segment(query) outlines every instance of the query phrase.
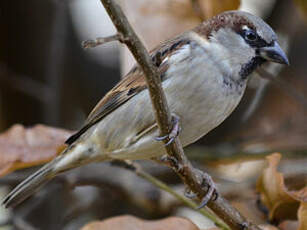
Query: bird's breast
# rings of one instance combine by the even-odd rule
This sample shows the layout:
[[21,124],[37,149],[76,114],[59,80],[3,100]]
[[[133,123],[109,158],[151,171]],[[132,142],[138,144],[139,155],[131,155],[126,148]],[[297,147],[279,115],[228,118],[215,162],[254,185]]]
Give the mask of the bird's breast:
[[221,123],[228,117],[238,104],[243,94],[246,84],[245,82],[238,83],[231,80],[230,76],[224,70],[217,65],[212,65],[205,58],[197,60],[194,57],[195,63],[192,62],[190,66],[180,71],[170,69],[169,75],[170,73],[169,79],[164,82],[163,85],[171,111],[177,114],[181,119],[182,132],[180,138],[184,146],[194,142],[195,141],[206,134]]
[[[168,59],[169,68],[165,73],[165,79],[162,84],[171,112],[179,116],[182,130],[179,137],[184,146],[194,142],[214,128],[227,118],[237,105],[242,97],[246,84],[238,85],[229,78],[231,72],[225,72],[225,63],[222,65],[212,62],[209,55],[205,53],[201,47],[192,47],[192,50],[190,44]],[[148,90],[146,89],[133,97],[110,114],[103,119],[94,129],[93,133],[101,148],[101,152],[106,153],[113,158],[138,159],[160,155],[165,153],[165,149],[162,142],[155,141],[154,138],[159,135],[159,131],[156,125]]]

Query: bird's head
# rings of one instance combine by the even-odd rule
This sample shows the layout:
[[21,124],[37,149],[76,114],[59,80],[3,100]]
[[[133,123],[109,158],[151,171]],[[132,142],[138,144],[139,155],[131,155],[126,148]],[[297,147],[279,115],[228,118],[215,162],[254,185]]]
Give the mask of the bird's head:
[[211,47],[215,47],[217,53],[219,53],[221,61],[228,61],[234,70],[238,73],[240,77],[245,78],[251,73],[260,65],[266,61],[275,62],[289,65],[289,62],[286,55],[283,51],[278,43],[276,34],[268,24],[258,17],[243,11],[229,11],[218,15],[209,20],[204,22],[193,30],[208,40]]

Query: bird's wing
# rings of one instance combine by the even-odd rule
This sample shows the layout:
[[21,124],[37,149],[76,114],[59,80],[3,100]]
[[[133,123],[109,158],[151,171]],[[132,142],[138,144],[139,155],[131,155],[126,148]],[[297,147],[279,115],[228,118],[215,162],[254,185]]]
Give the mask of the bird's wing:
[[[129,73],[111,90],[102,98],[89,115],[83,127],[76,133],[67,139],[65,143],[69,145],[73,143],[84,133],[91,127],[100,121],[106,116],[140,92],[147,88],[146,82],[142,70],[136,64]],[[150,52],[153,61],[157,68],[162,81],[164,80],[164,76],[167,69],[167,62],[163,62],[169,55],[177,51],[184,45],[188,43],[188,39],[182,39],[182,35],[181,37],[176,37],[175,39],[167,41],[155,49]]]

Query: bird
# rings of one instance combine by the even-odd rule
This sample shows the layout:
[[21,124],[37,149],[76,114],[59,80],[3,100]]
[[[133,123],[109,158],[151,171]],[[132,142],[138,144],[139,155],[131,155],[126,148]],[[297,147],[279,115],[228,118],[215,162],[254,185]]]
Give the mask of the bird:
[[[178,122],[173,124],[178,128],[175,132],[184,147],[193,143],[219,125],[230,115],[240,102],[252,72],[265,62],[274,62],[289,65],[288,58],[278,43],[277,36],[271,27],[259,17],[243,11],[226,11],[211,18],[192,29],[162,43],[150,52],[153,64],[156,66],[169,107],[175,121],[180,121],[180,133],[178,127]],[[94,162],[100,162],[114,160],[126,160],[149,159],[166,155],[165,145],[160,137],[143,71],[137,63],[124,78],[100,100],[89,115],[81,129],[66,141],[67,147],[62,153],[15,187],[4,199],[1,203],[6,207],[14,207],[30,196],[50,180],[62,172]],[[172,140],[174,136],[168,135],[168,139]]]

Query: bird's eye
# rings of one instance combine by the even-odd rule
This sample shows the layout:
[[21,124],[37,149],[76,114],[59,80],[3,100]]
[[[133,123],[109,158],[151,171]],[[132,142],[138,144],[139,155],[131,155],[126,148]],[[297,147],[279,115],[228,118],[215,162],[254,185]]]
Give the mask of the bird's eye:
[[257,35],[255,31],[251,30],[246,30],[244,35],[246,40],[250,41],[254,41],[257,40]]

